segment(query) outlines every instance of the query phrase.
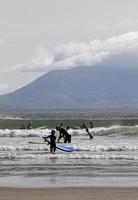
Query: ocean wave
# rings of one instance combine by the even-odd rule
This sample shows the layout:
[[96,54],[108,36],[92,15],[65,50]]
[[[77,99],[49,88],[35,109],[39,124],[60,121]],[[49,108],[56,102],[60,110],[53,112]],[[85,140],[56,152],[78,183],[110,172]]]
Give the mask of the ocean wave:
[[77,151],[84,151],[99,152],[97,151],[106,152],[110,152],[110,151],[112,152],[117,151],[115,152],[128,151],[138,151],[138,146],[133,146],[129,145],[123,146],[119,146],[115,145],[109,146],[95,145],[97,146],[82,146],[84,147],[80,146],[74,146],[74,149]]
[[48,151],[49,150],[49,146],[45,145],[35,145],[27,146],[29,145],[21,146],[22,145],[18,146],[6,145],[0,145],[0,151],[12,151],[16,152],[27,151]]
[[34,130],[36,129],[28,130],[20,130],[16,129],[18,130],[14,129],[15,130],[6,129],[4,130],[0,129],[0,137],[43,137],[41,136],[50,134],[50,130],[49,129],[43,130]]
[[[138,125],[134,126],[125,126],[115,125],[117,126],[105,127],[97,127],[92,129],[88,129],[95,135],[93,136],[137,136],[138,134]],[[81,130],[70,130],[71,134],[75,136],[79,135],[83,135],[82,136],[87,134],[85,129]]]
[[118,136],[122,135],[123,136],[134,136],[138,135],[138,126],[125,126],[115,125],[117,126],[113,126],[106,128],[107,127],[103,127],[95,128],[93,131],[94,135],[101,136]]
[[[106,152],[125,152],[138,151],[138,146],[136,145],[127,145],[123,146],[119,145],[120,146],[114,145],[107,146],[105,145],[86,145],[88,144],[82,145],[70,144],[69,146],[71,146],[74,148],[74,152]],[[28,144],[24,145],[24,144],[22,145],[0,145],[0,152],[3,151],[15,151],[19,152],[24,151],[48,151],[49,149],[49,145],[45,144]],[[68,146],[69,145],[68,144],[64,144],[64,146]]]
[[[94,134],[94,136],[129,136],[138,136],[138,125],[134,126],[125,126],[115,125],[117,126],[105,127],[97,127],[92,129],[88,129]],[[51,130],[49,129],[38,130],[38,129],[27,130],[13,129],[15,130],[5,129],[6,130],[0,129],[0,137],[41,137],[45,135],[49,135]],[[79,137],[88,135],[85,129],[79,129],[73,130],[75,129],[70,129],[69,132],[73,137],[81,136]],[[58,135],[58,132],[57,133]]]
[[48,152],[44,154],[18,154],[15,152],[9,152],[6,154],[0,155],[0,160],[15,159],[43,159],[41,160],[46,159],[84,159],[101,160],[138,160],[138,156],[128,155],[122,155],[124,154],[118,155],[102,155],[84,154],[74,154],[72,153],[68,154],[58,153],[52,154]]

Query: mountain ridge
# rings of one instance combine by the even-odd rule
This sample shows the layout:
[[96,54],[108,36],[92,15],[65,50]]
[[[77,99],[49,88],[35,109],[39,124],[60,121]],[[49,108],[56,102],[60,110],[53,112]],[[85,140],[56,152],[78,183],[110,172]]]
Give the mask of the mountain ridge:
[[26,86],[8,94],[0,96],[0,107],[17,108],[33,109],[56,108],[80,108],[99,107],[99,106],[103,107],[134,106],[138,106],[138,96],[137,92],[138,78],[138,69],[134,67],[135,68],[123,67],[108,67],[104,66],[88,67],[84,66],[66,70],[54,70],[47,73],[43,75]]

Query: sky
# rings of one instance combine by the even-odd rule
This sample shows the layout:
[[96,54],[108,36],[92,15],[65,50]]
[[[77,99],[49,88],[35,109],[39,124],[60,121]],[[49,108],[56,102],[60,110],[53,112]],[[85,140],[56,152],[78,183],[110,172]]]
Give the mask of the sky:
[[[45,73],[55,69],[68,69],[79,66],[87,66],[92,67],[104,64],[110,59],[110,67],[114,66],[114,58],[118,59],[118,65],[122,64],[132,66],[138,67],[138,11],[138,0],[0,0],[0,95],[11,92],[28,84]],[[127,60],[127,62],[122,62]]]

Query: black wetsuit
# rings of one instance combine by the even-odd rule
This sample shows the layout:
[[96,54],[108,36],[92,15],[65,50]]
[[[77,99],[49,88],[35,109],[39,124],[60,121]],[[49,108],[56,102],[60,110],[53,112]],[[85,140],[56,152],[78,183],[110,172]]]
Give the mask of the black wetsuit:
[[94,128],[94,126],[93,122],[90,122],[90,128]]
[[26,128],[28,129],[32,129],[32,127],[30,123],[29,123]]
[[63,128],[60,128],[58,129],[59,133],[58,143],[59,141],[63,136],[64,140],[64,143],[68,143],[66,142],[70,143],[71,141],[71,136],[67,131],[67,130]]
[[81,130],[82,129],[88,128],[87,127],[87,126],[84,122],[81,127],[80,125]]
[[89,132],[89,129],[86,129],[86,131],[88,134],[91,140],[92,138],[93,140],[93,134]]
[[93,139],[93,133],[92,135],[89,131],[88,133],[90,137],[90,139]]
[[[46,140],[45,141],[49,142],[50,146],[50,152],[55,152],[56,150],[56,136],[53,134],[52,134],[44,138],[44,137],[42,138]],[[50,142],[46,139],[49,138],[50,138]]]

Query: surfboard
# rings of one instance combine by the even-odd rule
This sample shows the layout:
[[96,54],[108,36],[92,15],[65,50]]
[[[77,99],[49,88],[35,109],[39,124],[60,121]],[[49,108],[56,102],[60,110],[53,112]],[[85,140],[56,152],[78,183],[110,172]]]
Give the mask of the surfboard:
[[29,141],[28,143],[33,144],[47,144],[48,146],[48,143],[43,141],[35,141],[37,142],[33,141]]
[[47,127],[47,125],[43,125],[45,126],[36,127],[35,129],[46,129]]
[[[70,146],[68,146],[61,144],[56,144],[56,148],[62,151],[69,152],[73,152],[74,150],[74,148]],[[41,141],[36,142],[34,141],[30,141],[27,143],[34,144],[47,144],[48,146],[48,142],[46,141],[47,142]]]
[[80,127],[78,127],[72,126],[71,128],[75,130],[80,129]]
[[62,144],[56,144],[56,148],[62,151],[69,152],[73,152],[74,150],[74,148],[70,146],[66,146]]
[[[62,138],[61,137],[60,141],[56,141],[56,143],[64,143],[64,139]],[[50,135],[45,135],[47,136],[42,136],[42,137],[44,140],[45,143],[47,140],[47,137]],[[45,140],[46,138],[46,141]]]

